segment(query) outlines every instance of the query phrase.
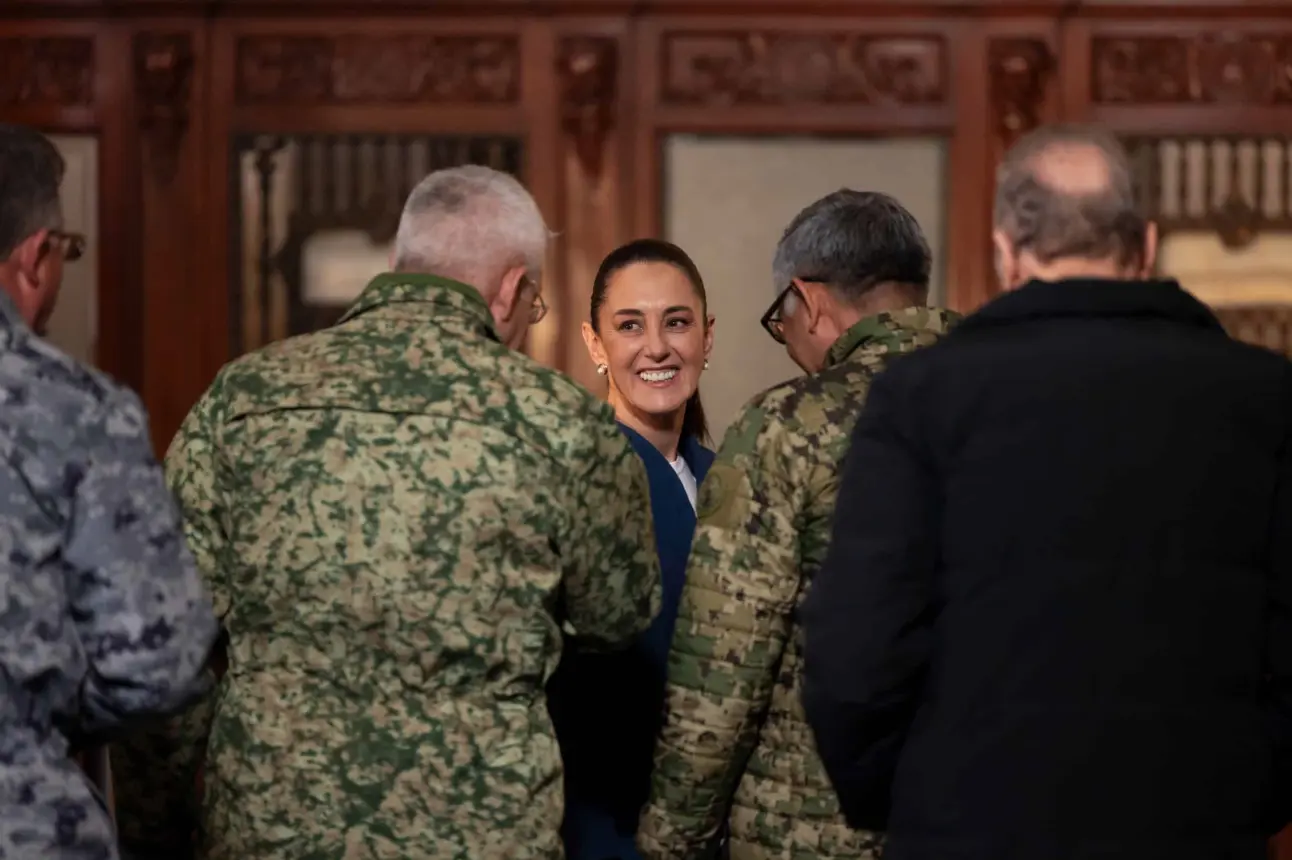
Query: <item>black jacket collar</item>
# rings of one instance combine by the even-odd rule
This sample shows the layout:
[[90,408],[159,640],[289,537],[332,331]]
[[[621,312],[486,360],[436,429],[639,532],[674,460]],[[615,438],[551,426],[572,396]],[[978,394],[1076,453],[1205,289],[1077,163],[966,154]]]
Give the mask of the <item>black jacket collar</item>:
[[998,325],[1054,318],[1156,318],[1172,320],[1181,324],[1224,331],[1223,327],[1209,308],[1183,289],[1174,279],[1142,281],[1125,281],[1098,279],[1068,279],[1054,282],[1032,281],[992,300],[962,322],[958,328],[962,331]]

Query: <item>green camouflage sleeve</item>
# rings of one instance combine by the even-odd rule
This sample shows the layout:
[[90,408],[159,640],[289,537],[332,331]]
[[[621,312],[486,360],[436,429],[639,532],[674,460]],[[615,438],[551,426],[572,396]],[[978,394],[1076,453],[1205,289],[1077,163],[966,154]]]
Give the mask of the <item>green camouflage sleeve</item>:
[[748,405],[726,436],[700,491],[698,523],[669,658],[664,721],[656,749],[650,798],[642,817],[637,843],[644,856],[658,860],[698,860],[710,857],[745,764],[756,743],[759,724],[768,706],[800,584],[795,519],[799,501],[789,478],[792,450],[786,428],[757,400]]
[[[199,811],[198,780],[213,717],[216,692],[213,676],[210,692],[182,714],[145,727],[112,747],[112,767],[116,791],[118,827],[122,846],[131,857],[181,860],[192,856]],[[218,495],[213,419],[216,400],[210,391],[187,417],[164,460],[168,481],[179,502],[183,517],[186,540],[210,591],[218,618],[224,619],[229,609],[230,595],[220,565],[224,539]],[[205,671],[214,676],[212,666]]]
[[612,420],[593,418],[589,423],[593,435],[586,453],[578,458],[570,488],[574,496],[571,531],[565,548],[564,615],[576,638],[589,645],[623,645],[648,627],[658,612],[661,599],[661,578],[655,544],[647,478],[643,464]]

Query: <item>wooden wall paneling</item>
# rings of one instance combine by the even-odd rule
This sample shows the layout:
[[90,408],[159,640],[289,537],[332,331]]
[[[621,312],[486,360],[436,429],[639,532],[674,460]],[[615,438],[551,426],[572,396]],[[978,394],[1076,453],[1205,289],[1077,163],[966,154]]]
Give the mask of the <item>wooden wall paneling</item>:
[[525,132],[522,98],[521,49],[523,21],[515,19],[373,18],[360,21],[305,17],[297,19],[243,19],[234,21],[234,130],[272,133],[309,130],[330,132]]
[[236,94],[236,62],[235,47],[238,29],[235,21],[217,19],[210,22],[208,32],[208,71],[205,98],[207,121],[206,161],[202,178],[209,213],[201,243],[205,256],[207,273],[199,311],[204,325],[195,380],[202,379],[202,391],[211,382],[218,371],[231,358],[230,337],[232,322],[231,296],[233,225],[241,214],[234,211],[235,202],[232,192],[232,137],[235,126]]
[[1292,120],[1292,20],[1287,17],[1253,17],[1236,8],[1229,16],[1187,17],[1165,22],[1158,17],[1128,20],[1120,16],[1103,18],[1091,11],[1065,25],[1065,105],[1077,118],[1102,123],[1122,133],[1163,135],[1201,133],[1287,134]]
[[[956,100],[961,94],[952,78],[975,49],[953,50],[950,44],[973,34],[960,20],[850,17],[738,18],[676,16],[643,19],[639,27],[635,107],[638,125],[633,140],[635,173],[632,191],[632,223],[636,234],[653,235],[661,233],[665,176],[661,157],[665,139],[671,133],[703,133],[752,136],[795,135],[866,137],[929,135],[955,142]],[[952,225],[947,245],[959,254],[968,244]],[[958,263],[951,259],[946,271],[953,282]],[[952,152],[948,170],[966,159]]]
[[[521,33],[520,56],[521,70],[521,105],[524,128],[524,183],[534,197],[551,231],[553,221],[559,211],[563,179],[560,171],[559,144],[561,122],[560,51],[552,22],[532,17],[524,23]],[[548,251],[542,287],[549,309],[547,318],[529,331],[525,348],[530,356],[545,364],[561,368],[570,331],[564,282],[549,276],[555,272],[560,250],[556,243],[550,243]]]
[[201,296],[217,286],[210,281],[206,244],[200,239],[214,215],[204,192],[209,131],[205,97],[209,73],[208,28],[201,19],[140,19],[131,25],[129,65],[133,78],[134,116],[138,131],[138,196],[141,212],[141,275],[144,297],[142,308],[145,358],[142,394],[150,409],[155,446],[162,452],[209,380],[201,360],[208,354],[209,320],[200,314]]
[[998,291],[991,235],[996,168],[1007,149],[1024,134],[1042,124],[1056,120],[1060,112],[1057,83],[1058,39],[1054,19],[994,19],[981,22],[980,37],[957,42],[957,48],[971,55],[956,67],[960,95],[952,150],[959,155],[951,176],[952,241],[951,258],[957,276],[951,282],[951,305],[961,311],[972,311]]
[[101,369],[137,390],[142,388],[144,371],[142,309],[142,286],[137,277],[138,247],[138,210],[134,205],[134,130],[131,123],[132,93],[128,58],[128,30],[120,23],[89,20],[51,20],[32,17],[0,21],[0,120],[36,127],[47,133],[94,134],[99,146],[99,230],[102,247],[98,249],[97,295],[98,333],[96,362]]
[[989,219],[984,219],[983,200],[989,194],[992,155],[991,136],[992,113],[988,90],[989,67],[986,30],[982,22],[960,20],[957,24],[950,57],[955,115],[951,136],[946,180],[947,196],[945,288],[946,304],[956,310],[967,311],[986,300],[992,290]]
[[134,118],[133,81],[130,74],[130,35],[128,25],[118,22],[96,26],[96,79],[99,116],[96,122],[99,145],[98,233],[100,238],[97,301],[96,364],[100,369],[142,394],[145,370],[144,325],[143,315],[144,291],[139,269],[141,260],[140,214],[137,202],[138,174],[138,130]]
[[561,288],[556,298],[561,336],[560,347],[552,362],[589,388],[604,393],[606,383],[595,372],[579,331],[588,316],[592,283],[602,258],[617,246],[630,239],[625,217],[625,174],[630,161],[622,152],[629,138],[632,120],[631,103],[622,94],[631,91],[626,82],[632,68],[624,19],[564,20],[557,26],[556,77],[560,124],[558,132],[557,171],[560,181],[557,221],[559,257],[557,276]]
[[34,126],[50,132],[75,133],[94,133],[98,120],[98,88],[96,76],[100,73],[98,27],[91,21],[15,20],[0,24],[0,113],[5,121]]

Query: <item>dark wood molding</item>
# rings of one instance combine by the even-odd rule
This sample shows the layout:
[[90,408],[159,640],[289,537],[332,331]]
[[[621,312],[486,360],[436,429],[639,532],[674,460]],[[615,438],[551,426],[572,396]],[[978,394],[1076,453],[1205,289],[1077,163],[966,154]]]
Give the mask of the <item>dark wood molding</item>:
[[678,15],[730,16],[785,15],[801,18],[828,16],[935,17],[952,15],[976,17],[1051,16],[1089,15],[1107,17],[1122,17],[1170,14],[1174,19],[1216,15],[1275,15],[1286,10],[1286,0],[9,0],[0,6],[0,19],[7,18],[147,18],[180,16],[194,18],[300,17],[312,19],[325,16],[364,17],[382,16],[487,17],[526,15],[611,15],[621,16]]
[[734,30],[723,32],[704,30],[675,30],[663,34],[660,91],[664,105],[718,107],[748,105],[938,105],[947,101],[948,79],[944,40],[940,35],[847,33],[816,31]]
[[1043,104],[1048,83],[1056,69],[1055,57],[1047,41],[1037,37],[1007,37],[993,39],[989,42],[988,53],[990,100],[1000,150],[1008,149],[1020,136],[1037,127],[1041,122]]
[[239,104],[343,105],[348,104],[514,104],[520,93],[520,39],[510,35],[437,35],[425,33],[359,34],[339,35],[256,34],[239,37],[236,47],[236,99]]
[[618,82],[618,44],[615,38],[607,36],[576,35],[562,38],[557,50],[557,72],[562,128],[571,140],[584,171],[594,180],[601,175],[607,137],[614,125]]
[[51,107],[89,107],[95,104],[95,43],[93,37],[53,35],[43,36],[0,36],[0,108]]
[[1270,33],[1226,30],[1189,35],[1098,36],[1091,41],[1091,101],[1103,105],[1178,105],[1243,104],[1271,106],[1292,104],[1292,32]]
[[173,177],[181,143],[190,123],[194,53],[191,34],[186,32],[168,33],[143,32],[135,35],[133,45],[136,97],[140,128],[149,147],[150,162],[159,181],[168,182]]

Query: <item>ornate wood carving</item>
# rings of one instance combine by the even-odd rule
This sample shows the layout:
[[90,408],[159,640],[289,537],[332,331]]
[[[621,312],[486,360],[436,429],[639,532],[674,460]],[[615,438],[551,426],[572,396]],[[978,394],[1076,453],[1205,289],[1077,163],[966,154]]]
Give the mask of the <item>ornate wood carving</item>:
[[601,172],[607,135],[613,127],[618,73],[618,55],[617,44],[614,38],[581,36],[562,39],[558,50],[557,71],[560,87],[560,101],[563,130],[573,139],[576,152],[585,172],[595,179]]
[[990,98],[998,137],[1003,148],[1008,148],[1022,135],[1040,125],[1040,114],[1048,82],[1055,69],[1055,59],[1046,41],[1038,38],[1004,38],[992,40],[989,45]]
[[134,38],[135,78],[141,128],[150,147],[153,163],[161,178],[166,181],[173,175],[181,142],[188,127],[194,57],[191,35],[185,33],[163,34],[141,33]]
[[1160,36],[1129,38],[1095,38],[1092,43],[1092,100],[1103,104],[1182,104],[1243,103],[1268,105],[1292,103],[1292,34],[1268,35],[1225,33],[1195,37]]
[[519,98],[520,47],[515,36],[435,36],[419,34],[415,35],[289,36],[244,36],[237,44],[236,93],[239,102],[313,104],[374,102],[463,103],[513,103]]
[[1211,309],[1232,338],[1265,348],[1292,358],[1292,306],[1273,304],[1269,305],[1222,307]]
[[33,104],[79,106],[91,106],[94,102],[94,40],[86,37],[0,37],[0,105],[11,106]]
[[944,40],[939,36],[885,36],[827,33],[759,32],[672,32],[663,37],[661,101],[676,105],[890,104],[919,106],[946,102],[948,89]]

